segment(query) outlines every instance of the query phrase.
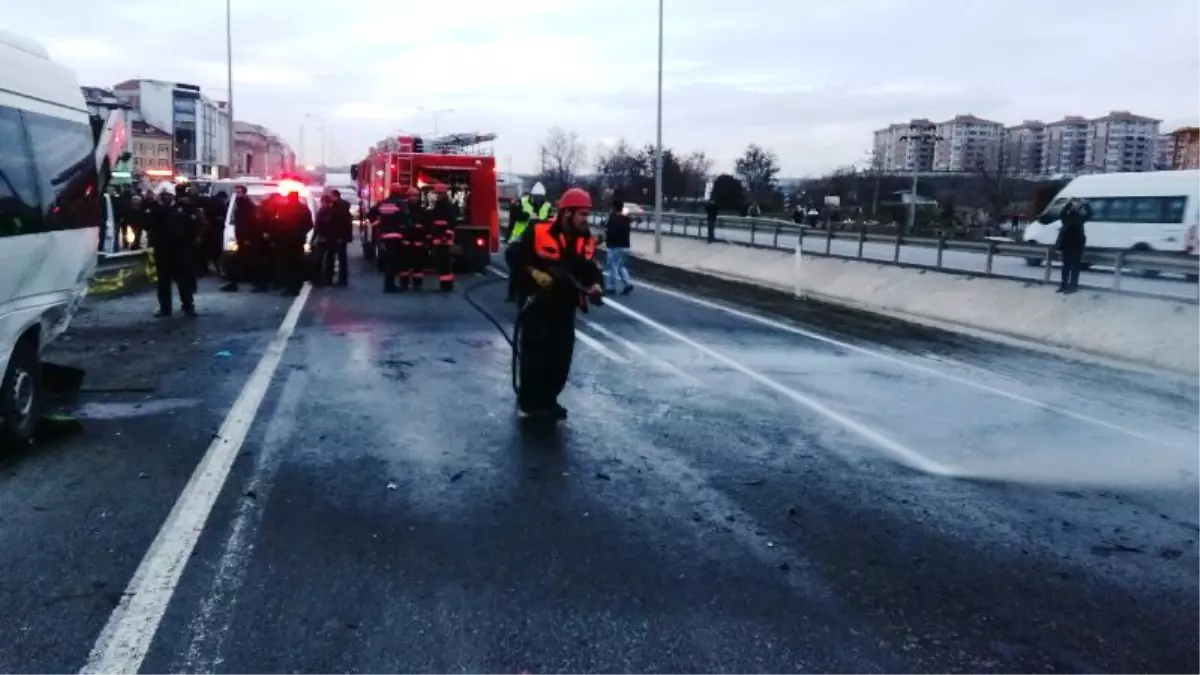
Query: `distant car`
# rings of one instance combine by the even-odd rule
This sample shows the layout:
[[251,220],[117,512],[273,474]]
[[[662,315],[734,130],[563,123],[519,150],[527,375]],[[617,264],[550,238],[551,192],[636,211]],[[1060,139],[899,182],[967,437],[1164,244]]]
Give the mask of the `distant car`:
[[[271,195],[285,195],[294,191],[298,192],[312,214],[313,226],[306,237],[304,248],[306,278],[315,278],[318,264],[313,248],[313,238],[319,201],[313,195],[311,189],[298,182],[286,180],[278,181],[262,181],[240,180],[237,184],[246,186],[247,195],[258,207]],[[228,271],[236,268],[231,261],[238,248],[233,217],[235,200],[231,196],[226,214],[223,232],[223,244],[222,269]]]
[[640,205],[632,203],[625,203],[621,212],[632,219],[635,223],[639,223],[646,219],[645,209]]

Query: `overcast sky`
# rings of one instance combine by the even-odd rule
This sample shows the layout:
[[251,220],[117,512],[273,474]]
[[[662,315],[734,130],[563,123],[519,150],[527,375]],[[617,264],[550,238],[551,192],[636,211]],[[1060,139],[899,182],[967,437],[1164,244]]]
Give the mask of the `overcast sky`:
[[[1196,122],[1200,105],[1200,2],[1188,0],[665,0],[664,143],[681,151],[706,150],[724,171],[751,141],[778,152],[785,176],[811,175],[866,159],[874,129],[915,116],[940,120],[965,112],[1012,124],[1031,117],[1049,121],[1070,114],[1096,116],[1118,108],[1163,119],[1165,130]],[[455,0],[451,1],[355,0],[339,3],[304,0],[233,0],[235,111],[238,119],[266,125],[297,147],[306,113],[327,118],[333,163],[355,160],[374,142],[401,129],[430,134],[435,109],[455,109],[439,115],[437,131],[495,131],[500,168],[532,171],[539,141],[553,124],[578,132],[594,157],[597,145],[623,137],[637,144],[654,142],[657,8],[656,0]],[[197,83],[213,98],[226,98],[224,4],[223,0],[49,0],[0,0],[5,27],[44,42],[55,56],[77,70],[82,84],[109,86],[123,79],[141,77]],[[316,121],[308,120],[308,160],[318,161]]]

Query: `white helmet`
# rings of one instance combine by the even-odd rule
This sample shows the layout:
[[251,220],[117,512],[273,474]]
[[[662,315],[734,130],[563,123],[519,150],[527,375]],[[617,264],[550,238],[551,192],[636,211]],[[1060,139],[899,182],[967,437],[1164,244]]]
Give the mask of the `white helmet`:
[[175,196],[175,184],[169,181],[163,181],[155,186],[154,191],[157,194],[167,193]]
[[544,186],[541,182],[537,182],[531,189],[531,196],[537,196],[546,197],[546,190]]

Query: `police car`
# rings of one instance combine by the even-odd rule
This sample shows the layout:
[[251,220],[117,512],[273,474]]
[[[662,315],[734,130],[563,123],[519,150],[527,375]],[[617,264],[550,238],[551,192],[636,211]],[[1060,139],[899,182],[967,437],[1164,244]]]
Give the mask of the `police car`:
[[[312,214],[313,224],[306,237],[304,247],[306,278],[311,279],[315,278],[320,265],[314,250],[313,240],[317,214],[319,206],[310,189],[301,182],[287,179],[283,180],[238,179],[234,184],[245,186],[247,195],[257,207],[261,207],[268,197],[275,196],[283,198],[289,193],[296,192]],[[232,260],[238,249],[234,220],[235,194],[231,193],[223,229],[223,243],[222,268],[227,279],[232,270],[238,269]]]

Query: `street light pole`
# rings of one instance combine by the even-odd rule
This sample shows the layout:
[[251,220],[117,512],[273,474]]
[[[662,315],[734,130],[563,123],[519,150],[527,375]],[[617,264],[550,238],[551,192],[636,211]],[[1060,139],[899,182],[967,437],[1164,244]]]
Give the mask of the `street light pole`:
[[654,250],[656,255],[662,255],[662,239],[661,230],[663,197],[662,193],[663,177],[662,108],[663,56],[663,18],[664,0],[659,0],[658,7],[658,52],[657,75],[657,102],[656,147],[655,196],[654,216],[655,220],[655,231]]
[[227,162],[229,179],[235,176],[235,147],[234,98],[232,74],[232,48],[231,17],[231,0],[226,0],[227,63],[228,97],[227,102],[228,124],[228,155]]

